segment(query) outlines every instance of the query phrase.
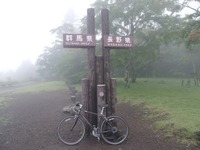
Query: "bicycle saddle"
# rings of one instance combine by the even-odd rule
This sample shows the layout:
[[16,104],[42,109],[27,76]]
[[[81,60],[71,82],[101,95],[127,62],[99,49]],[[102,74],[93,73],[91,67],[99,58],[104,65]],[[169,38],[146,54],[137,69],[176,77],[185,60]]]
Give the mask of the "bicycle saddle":
[[105,108],[109,106],[108,104],[105,104],[101,105],[97,105],[101,108]]

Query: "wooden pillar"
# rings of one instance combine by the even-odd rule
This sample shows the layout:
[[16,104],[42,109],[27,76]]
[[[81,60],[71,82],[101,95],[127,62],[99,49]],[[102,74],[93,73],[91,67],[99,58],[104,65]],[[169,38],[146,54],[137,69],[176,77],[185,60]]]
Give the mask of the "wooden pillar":
[[103,84],[103,57],[101,56],[96,56],[96,67],[97,81],[97,86],[99,84]]
[[85,110],[88,110],[88,106],[89,92],[89,80],[86,78],[81,80],[82,90],[82,102]]
[[116,91],[117,84],[116,86],[117,82],[115,78],[112,78],[111,81],[111,100],[112,104],[111,109],[112,114],[115,114],[115,106],[117,103],[117,89]]
[[71,97],[71,102],[75,103],[76,101],[76,99],[74,95],[72,96]]
[[[102,9],[101,14],[102,18],[101,23],[102,21],[102,45],[103,53],[102,51],[103,57],[103,79],[104,83],[106,86],[106,100],[110,107],[112,107],[112,103],[110,93],[111,93],[111,89],[110,87],[111,83],[110,78],[111,80],[110,75],[110,49],[105,47],[104,48],[103,37],[105,35],[109,35],[109,13],[108,9]],[[107,112],[107,116],[112,115],[112,113],[111,109],[108,109]]]
[[[86,79],[82,79],[81,81],[82,89],[82,100],[83,106],[85,110],[88,110],[89,104],[88,106],[89,102],[88,104],[89,96],[89,80],[85,78]],[[86,135],[89,135],[89,126],[86,124],[85,123],[86,127]],[[88,120],[88,115],[89,114],[85,113],[85,116]]]
[[102,105],[107,103],[105,97],[106,99],[106,88],[105,84],[98,84],[97,87],[97,93],[98,105],[102,106]]
[[[95,47],[91,47],[89,48],[88,49],[88,57],[89,63],[88,61],[89,67],[89,71],[88,75],[89,83],[89,89],[88,110],[93,112],[96,113],[97,111],[97,99],[96,88],[97,90],[96,83],[96,62],[95,51]],[[95,35],[95,15],[94,10],[93,8],[89,8],[88,10],[87,8],[87,30],[88,34],[92,34]],[[89,115],[89,121],[90,121],[92,125],[97,125],[97,117],[94,115]]]

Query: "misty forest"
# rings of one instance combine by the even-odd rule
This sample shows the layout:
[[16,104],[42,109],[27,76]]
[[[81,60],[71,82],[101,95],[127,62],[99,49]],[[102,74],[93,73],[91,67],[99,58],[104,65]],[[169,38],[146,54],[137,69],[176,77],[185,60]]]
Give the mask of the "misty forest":
[[[24,60],[16,70],[7,72],[0,72],[0,150],[27,150],[74,149],[112,150],[117,149],[122,150],[146,150],[150,149],[157,150],[180,150],[187,149],[200,150],[200,94],[199,90],[200,84],[200,0],[93,0],[92,9],[85,10],[80,19],[71,6],[63,17],[63,22],[49,28],[45,37],[49,43],[39,54],[34,63],[29,60]],[[55,4],[69,5],[70,1],[55,1],[51,7],[56,8]],[[85,137],[85,141],[73,147],[68,147],[80,142]],[[41,28],[46,18],[40,23],[36,22]],[[35,4],[41,4],[41,1],[31,1]],[[80,1],[79,6],[89,1]],[[76,42],[73,41],[73,34],[76,34]],[[67,42],[71,44],[69,48],[65,48]],[[46,11],[49,6],[45,8],[41,5],[42,10]],[[38,40],[35,45],[40,45],[40,37]],[[112,146],[105,143],[120,144]],[[42,1],[45,5],[51,1]],[[21,44],[26,44],[29,42],[24,40]],[[94,40],[95,40],[94,32],[96,36],[96,46]],[[97,138],[92,139],[90,134]],[[52,21],[52,16],[47,13]],[[56,15],[56,9],[52,10]],[[132,36],[134,45],[132,48]],[[107,43],[114,47],[108,47]],[[38,15],[43,14],[38,11]],[[108,30],[109,21],[109,32],[104,30]],[[88,136],[84,137],[85,132]],[[84,48],[76,48],[84,46]]]
[[[95,10],[95,14],[97,42],[96,51],[97,55],[102,55],[100,50],[101,46],[101,41],[99,37],[101,36],[101,19],[100,12],[102,8],[108,8],[110,12],[110,31],[111,35],[119,35],[121,36],[134,35],[134,48],[121,50],[111,50],[111,72],[113,77],[128,78],[128,81],[132,84],[138,80],[136,79],[142,77],[149,78],[159,77],[178,78],[182,80],[192,80],[195,86],[199,86],[200,76],[200,21],[200,1],[196,0],[197,6],[192,7],[190,4],[192,0],[97,0],[91,5]],[[55,36],[55,40],[52,45],[44,48],[43,52],[38,58],[35,65],[28,61],[24,61],[16,71],[5,74],[0,74],[0,81],[10,82],[40,80],[44,81],[48,80],[63,80],[71,84],[80,83],[81,79],[87,76],[88,63],[87,60],[87,50],[83,49],[75,49],[63,48],[63,33],[87,33],[86,28],[86,17],[83,17],[82,20],[76,20],[75,14],[72,10],[67,12],[64,23],[50,31]]]

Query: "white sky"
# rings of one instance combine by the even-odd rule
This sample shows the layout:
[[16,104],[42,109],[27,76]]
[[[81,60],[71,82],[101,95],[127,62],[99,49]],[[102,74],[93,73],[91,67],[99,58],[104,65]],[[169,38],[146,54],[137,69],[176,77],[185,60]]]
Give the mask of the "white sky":
[[30,59],[34,63],[39,55],[41,54],[45,46],[47,46],[51,44],[53,37],[49,31],[52,29],[57,27],[63,23],[64,17],[70,8],[72,8],[76,14],[81,17],[87,14],[87,8],[90,8],[90,4],[96,0],[0,0],[0,72],[4,72],[10,70],[15,70],[20,65],[23,60]]
[[49,45],[52,41],[53,37],[49,31],[52,29],[57,27],[63,23],[64,17],[70,8],[73,8],[75,14],[81,17],[87,15],[87,8],[90,8],[90,4],[94,2],[94,0],[0,0],[0,72],[4,72],[10,70],[14,70],[20,65],[22,61],[26,59],[30,59],[34,63],[39,55],[41,54],[45,46]]

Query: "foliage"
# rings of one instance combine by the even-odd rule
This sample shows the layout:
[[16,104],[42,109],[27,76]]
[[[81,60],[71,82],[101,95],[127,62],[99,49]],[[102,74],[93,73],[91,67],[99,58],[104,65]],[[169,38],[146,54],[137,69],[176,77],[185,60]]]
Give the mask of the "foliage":
[[40,55],[37,61],[38,69],[39,74],[42,76],[46,79],[51,80],[59,79],[63,79],[69,82],[73,83],[79,81],[84,76],[87,69],[86,64],[86,55],[85,55],[83,50],[78,49],[68,50],[70,49],[65,49],[64,50],[62,41],[63,33],[74,33],[77,29],[70,23],[65,23],[63,25],[51,30],[52,34],[55,34],[56,38],[56,39],[52,47],[46,47],[44,50],[43,54]]
[[84,77],[86,77],[86,73],[88,68],[87,67],[87,56],[86,54],[87,50],[80,49],[76,49],[74,50],[69,50],[66,52],[64,54],[57,67],[57,71],[59,75],[60,74],[66,79],[68,83],[80,83],[80,80]]
[[[131,76],[134,78],[144,69],[146,65],[155,61],[158,55],[160,45],[163,43],[168,43],[179,35],[180,35],[179,26],[182,21],[176,13],[180,11],[181,7],[177,1],[163,0],[133,0],[135,1],[129,0],[112,0],[106,1],[98,0],[92,5],[95,7],[97,15],[97,22],[96,27],[100,33],[100,22],[101,18],[100,16],[100,12],[102,8],[108,8],[110,11],[110,34],[121,35],[134,35],[134,42],[135,46],[134,49],[126,50],[118,52],[112,52],[113,62],[113,68],[120,67],[124,70],[129,71]],[[167,9],[168,13],[165,13]]]
[[200,73],[199,75],[200,70],[198,69],[197,68],[197,64],[198,60],[197,53],[199,52],[200,40],[200,10],[199,12],[200,6],[200,2],[198,1],[196,1],[196,5],[197,4],[195,7],[190,5],[191,1],[187,0],[184,0],[182,4],[182,6],[190,9],[193,10],[193,13],[186,16],[185,18],[184,27],[182,33],[183,33],[182,36],[185,41],[185,44],[187,49],[189,53],[192,57],[191,60],[193,71],[192,70],[194,80],[196,86],[199,86],[200,78]]
[[170,45],[164,45],[160,47],[160,52],[158,57],[156,61],[151,64],[150,64],[140,73],[140,77],[145,77],[149,76],[156,77],[173,77],[186,78],[190,78],[190,73],[191,75],[192,70],[190,65],[191,61],[189,56],[184,45],[185,44],[178,45],[174,45],[168,44]]
[[3,87],[10,86],[14,86],[17,82],[32,81],[37,80],[38,74],[37,76],[36,67],[30,60],[23,60],[19,67],[15,70],[10,71],[6,72],[0,72],[0,86],[5,86]]
[[[199,36],[199,25],[198,8],[193,14],[189,15],[184,18],[178,14],[184,7],[189,7],[190,0],[185,0],[181,3],[177,0],[100,0],[96,0],[93,5],[95,9],[96,31],[97,36],[101,36],[101,10],[107,7],[110,11],[110,34],[115,35],[134,35],[134,48],[127,50],[111,50],[112,69],[112,73],[117,76],[121,76],[128,72],[132,80],[135,81],[136,77],[147,72],[148,75],[154,74],[151,70],[155,71],[154,67],[163,67],[159,64],[162,57],[170,58],[170,59],[166,61],[162,61],[163,64],[169,67],[168,73],[172,72],[175,74],[180,74],[178,69],[174,68],[174,64],[170,69],[170,64],[175,63],[173,64],[179,63],[182,68],[187,68],[189,61],[186,60],[189,58],[181,58],[186,56],[180,54],[180,58],[175,54],[177,56],[170,57],[164,52],[159,51],[162,45],[172,45],[175,43],[185,42],[190,51],[194,51],[198,50]],[[86,16],[82,20],[81,30],[76,27],[72,15],[67,15],[69,16],[64,24],[56,28],[51,30],[51,34],[55,34],[56,39],[52,46],[45,48],[43,54],[41,54],[37,61],[38,71],[45,79],[64,79],[71,82],[78,82],[82,78],[86,76],[87,66],[87,56],[85,50],[77,49],[70,50],[68,49],[63,49],[62,44],[62,33],[86,33]],[[101,43],[99,40],[96,49],[96,54],[101,55]],[[181,59],[185,59],[185,61],[178,61]],[[185,69],[187,74],[189,69]]]
[[36,68],[34,64],[31,64],[33,63],[29,60],[24,60],[15,72],[15,80],[22,81],[32,81],[37,79]]
[[200,7],[200,1],[196,2],[197,5],[199,5],[197,8],[195,8],[191,6],[190,5],[191,1],[185,0],[184,0],[182,4],[184,8],[185,7],[188,8],[194,11],[194,13],[190,14],[185,17],[185,25],[183,31],[183,38],[185,38],[186,42],[186,47],[191,51],[193,51],[194,50],[192,46],[195,45],[196,45],[200,44],[200,10],[199,12]]
[[76,82],[80,80],[80,77],[85,74],[86,70],[83,70],[86,68],[82,66],[85,65],[85,56],[81,51],[76,49],[70,50],[65,48],[64,50],[63,45],[63,34],[66,33],[78,33],[79,29],[76,25],[75,19],[76,17],[72,9],[70,9],[66,15],[64,24],[61,25],[56,28],[51,30],[50,32],[55,35],[55,39],[54,43],[50,46],[45,48],[43,54],[40,55],[37,61],[38,71],[43,78],[46,79],[50,80],[61,79],[72,82]]
[[191,20],[187,22],[185,27],[183,31],[183,37],[185,38],[186,42],[186,46],[192,53],[192,51],[196,51],[198,49],[194,47],[197,45],[199,46],[200,42],[200,20],[192,20],[194,19]]
[[58,64],[60,59],[61,59],[63,54],[63,50],[61,49],[59,45],[55,45],[52,47],[46,47],[44,50],[43,54],[41,54],[38,58],[37,62],[38,70],[38,74],[39,72],[41,76],[46,79],[54,79],[58,77],[57,71],[56,70],[57,64]]

